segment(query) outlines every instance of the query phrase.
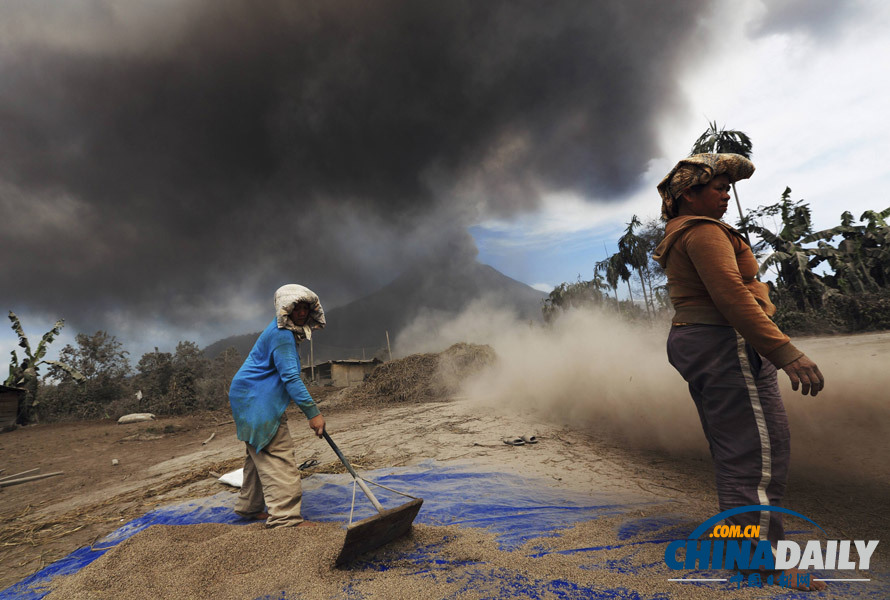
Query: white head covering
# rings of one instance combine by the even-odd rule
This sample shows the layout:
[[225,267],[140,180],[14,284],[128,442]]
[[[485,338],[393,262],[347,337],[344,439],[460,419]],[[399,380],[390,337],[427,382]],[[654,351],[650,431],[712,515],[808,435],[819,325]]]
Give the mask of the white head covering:
[[[298,342],[307,339],[311,339],[311,329],[322,329],[326,323],[324,313],[317,295],[306,287],[295,284],[289,284],[281,287],[274,293],[274,304],[276,312],[276,320],[278,329],[287,329],[293,332]],[[290,314],[299,302],[306,302],[310,308],[309,316],[305,325],[300,326],[291,321]]]

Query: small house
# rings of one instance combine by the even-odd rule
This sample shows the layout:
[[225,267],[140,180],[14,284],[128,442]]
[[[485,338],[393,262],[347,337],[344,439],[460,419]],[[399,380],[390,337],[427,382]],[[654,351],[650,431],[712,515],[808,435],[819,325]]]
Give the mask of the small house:
[[15,429],[20,403],[24,401],[25,389],[0,385],[0,432],[8,431]]
[[362,382],[382,361],[376,358],[371,359],[354,359],[330,360],[314,366],[314,378],[313,374],[313,367],[309,366],[302,367],[302,376],[309,381],[314,381],[322,385],[331,385],[335,387],[348,387]]

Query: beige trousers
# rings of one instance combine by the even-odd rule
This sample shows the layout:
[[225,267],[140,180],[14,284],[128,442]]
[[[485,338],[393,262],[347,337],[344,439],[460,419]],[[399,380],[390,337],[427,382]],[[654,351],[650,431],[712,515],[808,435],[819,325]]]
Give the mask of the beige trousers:
[[301,509],[302,490],[299,471],[294,454],[294,445],[288,429],[286,415],[283,414],[278,430],[268,445],[258,452],[249,444],[245,443],[246,449],[243,483],[234,511],[241,516],[250,517],[268,507],[267,526],[295,526],[302,522]]

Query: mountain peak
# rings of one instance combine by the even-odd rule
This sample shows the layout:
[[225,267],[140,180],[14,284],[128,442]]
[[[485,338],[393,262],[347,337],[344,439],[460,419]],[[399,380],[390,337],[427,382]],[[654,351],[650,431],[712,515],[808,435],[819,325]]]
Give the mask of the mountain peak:
[[[540,320],[542,300],[548,295],[509,277],[490,266],[455,255],[424,261],[407,270],[379,290],[326,313],[327,326],[312,337],[315,362],[333,359],[370,357],[386,348],[386,332],[392,340],[418,317],[434,312],[444,316],[457,316],[476,300],[488,299],[500,307],[513,310],[521,319]],[[237,341],[241,346],[250,337],[250,347],[235,347],[246,357],[258,333],[251,336],[238,336],[215,342],[204,351],[211,356]]]

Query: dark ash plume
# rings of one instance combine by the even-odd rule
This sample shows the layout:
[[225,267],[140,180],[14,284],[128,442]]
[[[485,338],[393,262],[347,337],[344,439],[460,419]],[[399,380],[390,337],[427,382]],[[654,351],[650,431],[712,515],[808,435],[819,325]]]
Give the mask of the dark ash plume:
[[124,322],[204,328],[212,337],[238,330],[240,319],[265,321],[275,287],[297,281],[315,289],[332,306],[389,281],[416,259],[448,253],[475,254],[466,227],[486,216],[507,216],[535,208],[542,194],[569,190],[596,199],[616,198],[634,188],[649,159],[659,154],[656,132],[659,120],[679,114],[682,103],[676,85],[685,54],[708,43],[698,24],[704,2],[536,2],[286,1],[206,0],[139,5],[106,1],[58,3],[38,1],[3,3],[0,69],[0,267],[2,306],[61,314],[74,329],[89,330]]

